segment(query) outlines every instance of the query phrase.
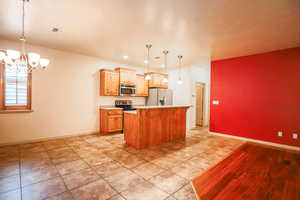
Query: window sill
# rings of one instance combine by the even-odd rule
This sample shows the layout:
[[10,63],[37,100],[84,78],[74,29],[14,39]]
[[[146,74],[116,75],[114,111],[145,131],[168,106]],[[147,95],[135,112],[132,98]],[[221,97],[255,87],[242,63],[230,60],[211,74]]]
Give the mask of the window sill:
[[34,111],[32,110],[0,110],[0,114],[5,114],[8,113],[6,114],[11,113],[31,113]]

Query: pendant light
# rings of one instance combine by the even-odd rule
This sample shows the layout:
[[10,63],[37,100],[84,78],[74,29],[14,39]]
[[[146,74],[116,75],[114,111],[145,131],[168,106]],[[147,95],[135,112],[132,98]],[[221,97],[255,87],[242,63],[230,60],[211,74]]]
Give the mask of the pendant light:
[[21,44],[21,52],[14,50],[9,49],[5,51],[0,51],[0,61],[4,62],[6,66],[10,68],[15,67],[16,67],[18,71],[22,70],[30,73],[34,70],[40,67],[44,70],[48,65],[50,61],[47,59],[41,58],[39,54],[35,53],[26,53],[26,47],[25,49],[26,44],[25,29],[25,2],[29,2],[29,0],[21,0],[23,1],[22,8],[22,33],[20,38]]
[[[164,57],[164,65],[165,73],[167,73],[167,54],[170,52],[166,50],[163,51]],[[168,78],[164,77],[162,81],[164,83],[168,83]]]
[[145,80],[151,80],[151,77],[149,73],[150,58],[150,48],[153,46],[150,44],[146,44],[147,52],[147,60],[145,62],[147,66],[147,75],[145,76]]
[[180,86],[183,82],[182,77],[182,71],[181,66],[182,68],[181,64],[182,66],[182,60],[183,56],[179,55],[178,57],[179,61],[179,78],[177,82]]

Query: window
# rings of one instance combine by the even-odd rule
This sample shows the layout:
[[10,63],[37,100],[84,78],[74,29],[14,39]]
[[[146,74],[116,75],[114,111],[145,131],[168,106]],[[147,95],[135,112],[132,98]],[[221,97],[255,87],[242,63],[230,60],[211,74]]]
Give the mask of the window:
[[15,67],[17,66],[8,67],[7,65],[3,64],[0,63],[0,101],[1,99],[0,105],[0,109],[3,110],[30,110],[31,108],[31,73],[27,73],[25,70]]

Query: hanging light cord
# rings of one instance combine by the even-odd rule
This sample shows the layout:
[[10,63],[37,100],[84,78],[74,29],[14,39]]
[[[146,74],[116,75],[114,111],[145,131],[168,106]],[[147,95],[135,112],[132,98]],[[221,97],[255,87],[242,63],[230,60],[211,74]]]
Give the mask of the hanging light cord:
[[150,54],[150,48],[148,45],[147,49],[148,47],[147,56],[147,73],[149,73],[149,64],[150,60],[149,62]]
[[182,68],[181,70],[182,66],[181,67],[182,63],[182,56],[178,56],[179,60],[179,77],[180,81],[182,77],[181,78],[182,74]]
[[164,65],[165,71],[166,74],[167,72],[167,54],[170,53],[166,50],[163,51],[163,52],[165,55],[164,59],[165,67]]
[[25,0],[23,0],[22,13],[23,11],[22,18],[22,39],[25,39],[25,27],[24,29],[25,25]]
[[26,54],[25,49],[25,44],[26,40],[25,35],[25,1],[27,0],[23,0],[22,9],[22,34],[20,39],[22,42],[22,55],[25,55]]
[[153,46],[150,44],[146,44],[147,52],[147,73],[149,73],[150,57],[150,48]]

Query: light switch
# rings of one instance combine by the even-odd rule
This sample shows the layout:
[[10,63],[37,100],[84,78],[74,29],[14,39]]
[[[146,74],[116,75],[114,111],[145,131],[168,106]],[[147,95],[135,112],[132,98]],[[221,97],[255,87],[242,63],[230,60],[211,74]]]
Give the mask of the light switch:
[[283,136],[283,132],[281,131],[279,131],[278,134],[279,137],[282,137]]
[[219,105],[219,101],[217,100],[213,100],[212,104],[213,103],[215,105]]

